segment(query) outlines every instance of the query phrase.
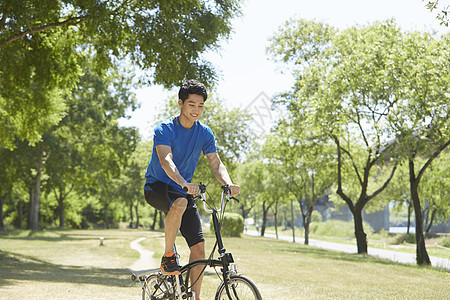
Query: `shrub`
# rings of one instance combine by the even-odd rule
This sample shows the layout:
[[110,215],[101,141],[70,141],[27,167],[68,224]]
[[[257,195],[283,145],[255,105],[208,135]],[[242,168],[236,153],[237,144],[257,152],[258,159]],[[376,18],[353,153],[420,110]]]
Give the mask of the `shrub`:
[[400,234],[396,236],[394,241],[393,242],[394,245],[397,245],[405,243],[414,244],[416,243],[415,236],[415,234],[409,233],[411,234],[406,234],[406,233],[404,234]]
[[450,248],[450,236],[444,236],[446,237],[442,238],[442,246],[448,248]]
[[[221,232],[222,236],[227,237],[240,237],[241,233],[243,233],[244,225],[244,221],[242,216],[238,214],[234,213],[225,213],[224,217],[221,224]],[[212,232],[214,232],[213,221],[212,223],[212,218],[211,216],[210,225],[211,223],[210,230]]]
[[312,213],[311,218],[311,222],[313,222],[317,223],[322,222],[322,216],[318,211],[314,210]]
[[[345,238],[355,238],[354,229],[354,222],[352,221],[330,220],[326,220],[328,221],[317,223],[311,223],[310,228],[310,232],[318,236],[331,236]],[[368,223],[364,222],[363,224],[364,230],[366,234],[373,233],[373,230]]]

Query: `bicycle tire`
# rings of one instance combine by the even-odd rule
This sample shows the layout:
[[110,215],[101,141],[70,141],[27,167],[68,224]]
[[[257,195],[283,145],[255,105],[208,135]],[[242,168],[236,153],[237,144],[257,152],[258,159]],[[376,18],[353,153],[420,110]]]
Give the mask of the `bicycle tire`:
[[[237,274],[231,275],[228,281],[228,286],[233,300],[262,300],[260,293],[255,284],[248,278],[242,275]],[[228,296],[226,292],[225,284],[223,281],[218,288],[215,296],[215,300],[229,300]]]
[[168,281],[164,278],[165,276],[158,274],[151,274],[145,278],[145,283],[142,289],[142,300],[175,300],[174,292],[170,290],[174,288],[169,285]]

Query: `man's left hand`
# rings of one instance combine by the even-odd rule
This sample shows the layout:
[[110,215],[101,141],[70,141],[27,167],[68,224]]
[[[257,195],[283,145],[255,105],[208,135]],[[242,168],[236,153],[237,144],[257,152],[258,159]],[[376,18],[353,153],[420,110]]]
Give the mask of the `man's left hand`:
[[229,186],[230,192],[230,196],[234,196],[239,194],[240,190],[240,187],[239,186],[234,184],[230,184]]

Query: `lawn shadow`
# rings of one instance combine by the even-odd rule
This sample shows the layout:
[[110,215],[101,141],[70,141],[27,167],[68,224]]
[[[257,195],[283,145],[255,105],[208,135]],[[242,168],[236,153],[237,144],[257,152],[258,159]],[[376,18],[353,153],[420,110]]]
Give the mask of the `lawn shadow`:
[[130,271],[127,269],[111,268],[97,268],[74,266],[61,265],[53,264],[37,258],[10,252],[0,251],[0,287],[2,287],[14,284],[14,281],[20,281],[27,280],[37,282],[63,282],[81,284],[94,284],[118,287],[129,287],[133,285],[130,278]]
[[44,231],[34,231],[28,230],[30,231],[23,231],[19,234],[6,234],[1,236],[1,240],[32,240],[54,242],[62,241],[81,240],[95,240],[100,238],[93,235],[88,235],[78,234],[76,235],[72,234],[68,234],[60,232]]

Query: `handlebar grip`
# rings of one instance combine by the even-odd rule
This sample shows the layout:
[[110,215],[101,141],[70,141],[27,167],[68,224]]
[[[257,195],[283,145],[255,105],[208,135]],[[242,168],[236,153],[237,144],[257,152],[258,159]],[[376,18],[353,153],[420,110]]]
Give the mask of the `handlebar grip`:
[[222,185],[222,187],[221,187],[224,193],[226,193],[226,194],[230,192],[229,185]]

